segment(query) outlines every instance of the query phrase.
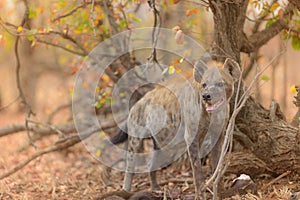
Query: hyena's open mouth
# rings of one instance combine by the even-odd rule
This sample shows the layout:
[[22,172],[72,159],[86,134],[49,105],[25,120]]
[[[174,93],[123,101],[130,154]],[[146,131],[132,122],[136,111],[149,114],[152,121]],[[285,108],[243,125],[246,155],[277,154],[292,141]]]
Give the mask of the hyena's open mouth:
[[223,98],[214,103],[211,102],[211,100],[206,100],[205,102],[205,106],[207,111],[213,111],[219,108],[225,101],[225,99]]

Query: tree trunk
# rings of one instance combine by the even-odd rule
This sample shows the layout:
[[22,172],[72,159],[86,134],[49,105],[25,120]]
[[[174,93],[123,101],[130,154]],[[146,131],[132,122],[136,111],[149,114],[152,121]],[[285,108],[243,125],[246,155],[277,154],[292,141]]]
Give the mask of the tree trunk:
[[244,137],[236,137],[241,143],[245,147],[251,150],[253,154],[266,163],[268,168],[278,174],[282,173],[288,170],[291,170],[300,173],[300,136],[298,128],[292,126],[278,116],[271,117],[270,112],[265,109],[257,103],[251,98],[246,103],[245,107],[240,112],[236,120],[236,125],[240,131],[244,134]]
[[[290,170],[300,173],[300,136],[298,128],[292,126],[282,119],[281,115],[275,112],[275,116],[271,116],[270,112],[257,103],[253,98],[249,98],[246,103],[246,104],[239,114],[236,120],[236,126],[239,131],[235,136],[235,137],[243,146],[247,148],[258,158],[263,161],[266,165],[260,164],[255,166],[265,168],[277,174]],[[209,3],[214,16],[215,29],[214,40],[212,49],[216,60],[223,61],[227,58],[230,57],[240,63],[240,53],[246,37],[243,31],[248,1],[240,0],[229,1],[221,0],[210,0]]]

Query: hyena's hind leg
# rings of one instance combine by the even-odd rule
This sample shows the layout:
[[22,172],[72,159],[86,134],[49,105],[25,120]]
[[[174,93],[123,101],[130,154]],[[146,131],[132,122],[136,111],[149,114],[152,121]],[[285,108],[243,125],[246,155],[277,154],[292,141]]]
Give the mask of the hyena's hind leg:
[[155,167],[157,160],[158,152],[156,151],[160,149],[159,148],[157,144],[157,143],[154,138],[152,138],[153,144],[154,153],[153,154],[153,159],[152,159],[150,168],[149,177],[151,186],[151,190],[159,190],[160,188],[159,183],[158,185],[156,171]]
[[144,139],[140,138],[129,136],[128,139],[128,147],[126,155],[126,168],[124,181],[123,185],[123,189],[127,191],[130,191],[134,174],[136,164],[137,154],[142,152],[144,148],[143,147],[143,140]]

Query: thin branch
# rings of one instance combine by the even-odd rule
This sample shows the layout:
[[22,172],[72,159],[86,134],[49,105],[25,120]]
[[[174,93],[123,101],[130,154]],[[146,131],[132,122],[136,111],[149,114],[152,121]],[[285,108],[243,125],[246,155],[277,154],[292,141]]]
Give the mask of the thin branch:
[[265,189],[266,189],[270,186],[277,182],[277,181],[290,174],[291,172],[292,171],[287,171],[283,173],[268,183],[269,184],[264,185],[261,189],[261,191],[265,191]]
[[46,120],[47,124],[51,124],[52,121],[55,115],[62,110],[66,109],[67,108],[71,107],[72,104],[70,103],[66,103],[68,104],[61,105],[59,106],[55,109],[48,115],[48,119]]
[[52,152],[58,151],[72,146],[80,142],[81,141],[80,137],[76,137],[78,138],[73,138],[65,143],[49,147],[46,149],[38,151],[22,162],[18,164],[12,169],[7,172],[0,175],[0,180],[1,180],[15,173],[24,167],[32,161],[37,158],[45,154]]
[[249,74],[255,65],[257,61],[258,57],[259,59],[259,55],[258,53],[259,49],[257,49],[252,53],[251,53],[250,57],[250,61],[248,65],[245,69],[243,73],[243,79],[245,79]]
[[148,2],[149,6],[152,10],[154,18],[153,28],[152,35],[152,51],[150,57],[148,57],[148,61],[151,61],[157,64],[162,68],[157,59],[156,48],[156,47],[158,40],[158,36],[160,32],[161,21],[161,17],[159,12],[157,8],[156,7],[155,0],[149,0]]
[[13,100],[6,105],[5,105],[0,108],[0,112],[6,109],[15,103],[20,99],[20,96],[19,96]]
[[[22,33],[18,33],[17,30],[18,26],[12,24],[8,22],[4,22],[0,17],[0,24],[2,28],[4,28],[5,31],[14,36],[35,36],[35,41],[41,43],[42,43],[56,47],[61,48],[66,51],[68,51],[71,53],[76,54],[81,56],[85,56],[88,55],[89,52],[85,49],[83,45],[81,44],[75,39],[66,32],[53,31],[34,33],[35,34],[31,33],[30,32],[31,29],[27,29],[23,27]],[[77,46],[82,52],[83,53],[80,52],[74,51],[62,46],[43,40],[37,37],[38,36],[42,36],[49,35],[51,34],[58,35],[62,37],[64,39],[68,40]],[[8,29],[6,26],[10,26],[13,27],[14,32]]]
[[58,135],[62,137],[63,136],[65,135],[62,131],[55,127],[49,124],[48,124],[41,122],[36,121],[32,119],[27,119],[28,122],[33,123],[39,126],[41,125],[45,127],[47,127],[54,131],[54,132],[58,133]]
[[76,40],[68,34],[68,32],[65,33],[56,31],[49,31],[49,33],[60,35],[63,38],[70,41],[81,49],[84,55],[88,55],[89,52],[84,48],[82,44],[81,44]]
[[[228,151],[229,148],[229,151],[232,147],[233,132],[235,124],[235,119],[239,112],[245,104],[248,99],[251,95],[251,91],[254,85],[258,80],[262,73],[280,56],[286,51],[284,50],[277,54],[260,72],[259,71],[256,75],[248,88],[240,98],[238,101],[238,94],[236,95],[234,109],[229,121],[226,131],[224,141],[222,147],[221,153],[218,164],[212,176],[207,180],[202,188],[203,191],[206,188],[213,182],[213,190],[216,195],[217,185],[218,183],[225,172],[229,164],[229,160],[226,161],[226,163],[223,163],[226,155]],[[240,90],[236,92],[240,92],[241,82],[241,76],[238,88]],[[215,194],[214,196],[214,200],[216,198]],[[229,153],[230,155],[230,150]]]
[[[19,53],[18,49],[19,45],[20,36],[18,34],[16,37],[14,48],[15,55],[16,61],[16,78],[17,86],[19,93],[21,99],[26,108],[26,115],[25,122],[26,130],[29,141],[31,145],[35,147],[34,143],[33,143],[30,135],[28,123],[27,119],[29,119],[32,114],[34,114],[30,105],[27,101],[21,86],[20,73],[21,65]],[[21,23],[20,26],[23,27],[29,20],[28,15],[29,17],[29,6],[27,0],[23,0],[26,9],[25,10],[23,18]]]
[[49,153],[62,150],[75,145],[76,144],[86,139],[92,135],[93,134],[99,131],[108,129],[114,127],[116,125],[114,121],[107,122],[109,123],[104,124],[100,127],[94,128],[93,127],[82,133],[74,135],[72,135],[69,137],[61,138],[58,140],[51,146],[45,149],[41,150],[38,151],[22,162],[16,165],[15,167],[8,171],[0,175],[0,180],[1,180],[15,173],[20,170],[32,161],[41,156]]
[[70,53],[78,55],[83,57],[86,56],[88,55],[83,52],[80,52],[72,50],[60,45],[56,44],[46,41],[42,40],[38,38],[36,38],[36,42],[46,44],[51,46],[60,48]]
[[63,15],[57,17],[52,20],[52,22],[55,22],[61,19],[68,17],[72,15],[79,10],[79,9],[84,8],[86,7],[88,3],[84,3],[82,4],[77,6],[67,13]]
[[[13,134],[24,131],[26,131],[26,127],[25,124],[14,124],[16,125],[11,125],[0,129],[0,137],[3,137],[8,135]],[[50,135],[55,133],[53,130],[48,127],[44,126],[45,127],[32,126],[28,126],[28,130],[32,132],[36,133],[39,135]],[[75,131],[76,130],[73,122],[71,123],[70,123],[63,125],[56,126],[55,128],[65,133],[70,133]]]
[[[271,39],[275,36],[281,31],[286,28],[288,28],[288,23],[286,19],[279,19],[279,20],[272,24],[268,27],[261,31],[259,31],[250,36],[247,43],[246,43],[241,46],[241,52],[248,53],[250,53],[258,49],[265,44]],[[284,16],[288,16],[291,18],[293,14],[293,6],[290,4],[289,3],[286,7],[286,12],[285,10]]]
[[111,1],[107,0],[102,0],[103,4],[103,6],[105,13],[107,16],[110,27],[111,25],[112,30],[112,34],[114,35],[118,33],[119,32],[117,23],[111,10],[109,7],[111,5]]

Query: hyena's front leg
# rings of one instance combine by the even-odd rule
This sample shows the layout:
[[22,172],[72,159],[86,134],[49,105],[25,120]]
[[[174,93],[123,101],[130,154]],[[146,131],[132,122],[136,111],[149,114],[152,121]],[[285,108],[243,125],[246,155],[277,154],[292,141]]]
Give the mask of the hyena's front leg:
[[202,171],[201,160],[199,156],[200,155],[199,134],[196,134],[196,135],[192,141],[191,140],[192,135],[186,131],[185,136],[186,141],[188,146],[188,151],[190,162],[192,167],[193,177],[195,189],[195,199],[203,199],[203,196],[201,191],[201,187],[203,184],[205,179]]
[[[224,143],[224,139],[225,129],[221,134],[218,140],[218,141],[213,148],[211,152],[211,165],[212,173],[214,173],[218,165],[222,149],[223,141]],[[215,192],[217,192],[219,196],[223,188],[222,180],[215,186],[217,187]]]
[[142,138],[138,138],[130,136],[128,138],[128,147],[126,155],[126,168],[123,186],[123,189],[127,191],[130,191],[134,174],[136,162],[137,153],[140,153],[143,149],[143,142]]

